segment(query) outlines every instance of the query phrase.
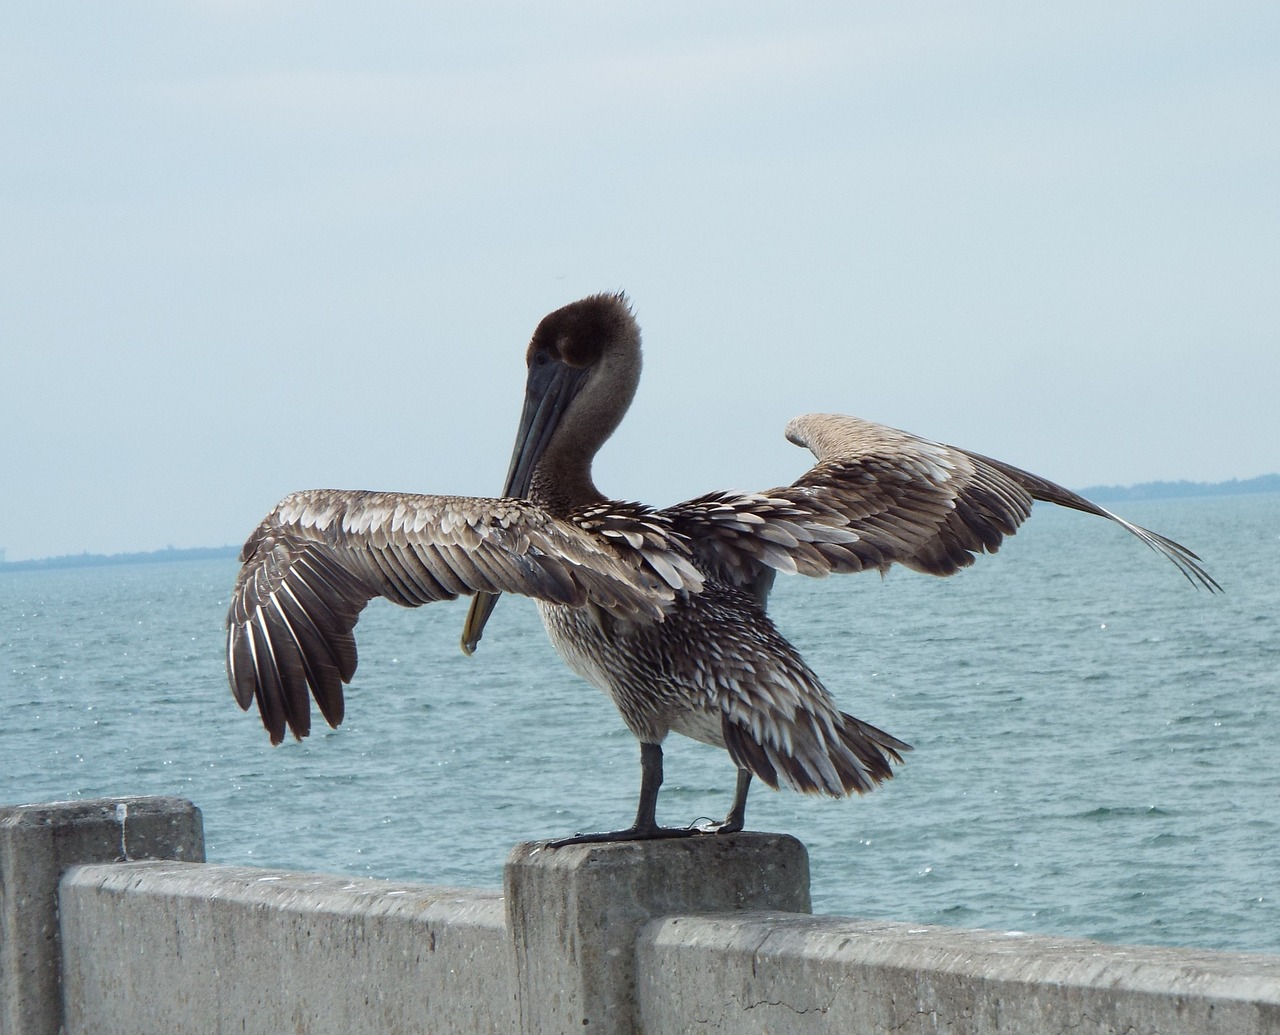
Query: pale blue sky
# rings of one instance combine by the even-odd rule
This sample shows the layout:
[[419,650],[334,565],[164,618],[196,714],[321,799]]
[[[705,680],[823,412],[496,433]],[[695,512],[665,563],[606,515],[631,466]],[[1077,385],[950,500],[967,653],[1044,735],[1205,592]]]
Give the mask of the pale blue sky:
[[646,376],[631,417],[596,465],[604,491],[661,505],[716,488],[760,489],[796,478],[807,458],[781,438],[786,419],[811,409],[855,413],[996,456],[1070,485],[1245,477],[1280,470],[1280,9],[1275,3],[650,3],[624,10],[605,4],[190,2],[48,3],[7,0],[0,12],[0,537],[9,558],[239,543],[278,498],[294,488],[329,486],[491,494],[502,484],[521,398],[523,345],[542,314],[589,292],[626,288],[646,334]]

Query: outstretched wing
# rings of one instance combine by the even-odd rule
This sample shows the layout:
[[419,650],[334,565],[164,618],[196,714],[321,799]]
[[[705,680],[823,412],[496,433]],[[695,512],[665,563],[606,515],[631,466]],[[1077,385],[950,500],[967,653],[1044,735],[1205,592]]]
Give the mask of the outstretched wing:
[[829,414],[809,414],[792,420],[785,431],[789,440],[812,450],[819,462],[792,485],[755,494],[719,493],[670,508],[680,518],[676,526],[696,540],[700,531],[722,572],[740,585],[759,581],[765,569],[820,575],[873,568],[883,571],[897,563],[928,574],[949,575],[970,564],[982,552],[995,552],[1031,513],[1033,501],[1042,500],[1113,520],[1171,561],[1192,582],[1213,591],[1221,588],[1186,547],[1135,524],[1050,481],[987,457],[853,417]]
[[[246,542],[228,617],[227,662],[230,685],[242,709],[255,700],[273,743],[282,740],[287,726],[299,738],[310,731],[309,695],[314,697],[327,722],[337,726],[343,715],[342,685],[352,679],[357,660],[353,629],[366,602],[378,595],[406,607],[477,593],[514,593],[573,606],[593,603],[620,615],[661,620],[677,589],[635,554],[616,549],[586,529],[553,517],[528,501],[329,490],[293,493],[278,504]],[[699,578],[685,563],[690,580]]]

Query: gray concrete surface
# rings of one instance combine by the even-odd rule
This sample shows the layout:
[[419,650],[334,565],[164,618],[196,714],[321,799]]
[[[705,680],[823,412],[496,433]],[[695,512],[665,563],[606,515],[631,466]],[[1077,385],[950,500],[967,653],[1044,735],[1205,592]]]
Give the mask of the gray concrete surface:
[[872,1035],[985,1035],[1002,1032],[1036,1035],[1276,1035],[1280,1030],[1280,957],[1167,948],[1114,946],[1092,941],[826,917],[802,917],[763,913],[737,916],[690,916],[652,921],[641,934],[637,948],[641,1030],[647,1035],[700,1032]]
[[763,834],[551,848],[539,843],[516,846],[507,863],[505,893],[172,861],[116,861],[161,854],[201,857],[200,812],[179,799],[115,799],[0,810],[0,1035],[143,1035],[177,1033],[530,1033],[596,1032],[885,1033],[1136,1035],[1280,1035],[1280,957],[1104,944],[1070,939],[810,916],[806,850],[791,837]]
[[735,835],[546,848],[542,843],[521,844],[510,853],[505,872],[507,919],[514,948],[521,1031],[553,1033],[588,1030],[594,1035],[633,1032],[637,1023],[635,943],[641,928],[651,918],[693,912],[768,909],[807,913],[810,909],[808,857],[804,846],[794,838],[779,834],[744,833]]
[[249,868],[153,863],[76,868],[62,885],[62,934],[68,1035],[209,1035],[220,1031],[264,1035],[404,1035],[408,1033],[515,1032],[515,1003],[501,893]]
[[131,859],[181,859],[196,862],[204,860],[203,828],[200,811],[185,799],[157,797],[127,797],[0,807],[0,1035],[56,1035],[62,1022],[57,892],[60,879],[69,867],[84,863],[97,863]]

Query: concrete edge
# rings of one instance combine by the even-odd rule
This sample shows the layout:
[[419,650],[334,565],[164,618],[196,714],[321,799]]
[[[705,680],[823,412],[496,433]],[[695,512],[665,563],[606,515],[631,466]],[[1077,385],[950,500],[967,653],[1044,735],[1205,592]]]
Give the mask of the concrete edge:
[[468,924],[505,931],[505,916],[502,890],[465,888],[316,873],[197,863],[149,861],[124,864],[83,865],[69,869],[61,881],[62,892],[82,888],[125,894],[154,894],[177,898],[216,899],[224,903],[345,916],[375,916],[409,914],[447,919],[464,910]]
[[836,917],[755,912],[731,916],[709,915],[661,918],[649,922],[639,936],[642,952],[695,945],[699,950],[739,955],[746,951],[774,961],[795,960],[972,977],[980,973],[986,981],[1088,988],[1273,1005],[1280,1009],[1280,956],[1211,950],[1102,943],[1084,939]]

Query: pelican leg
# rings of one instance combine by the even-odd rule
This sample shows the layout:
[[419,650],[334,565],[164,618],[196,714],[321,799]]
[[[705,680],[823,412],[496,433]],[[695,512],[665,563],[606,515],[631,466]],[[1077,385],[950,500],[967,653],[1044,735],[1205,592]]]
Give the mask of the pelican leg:
[[740,832],[744,827],[746,802],[753,775],[747,769],[738,769],[735,794],[731,808],[725,819],[719,823],[709,822],[698,824],[695,828],[699,833],[723,834]]
[[[656,808],[658,793],[663,781],[663,754],[661,744],[641,742],[641,759],[642,777],[639,802],[635,820],[632,826],[623,830],[609,832],[580,834],[548,843],[550,847],[557,848],[573,844],[598,843],[692,836],[701,832],[698,828],[665,828],[658,825],[656,819]],[[745,791],[741,808],[745,809]],[[735,809],[738,804],[735,798]]]

